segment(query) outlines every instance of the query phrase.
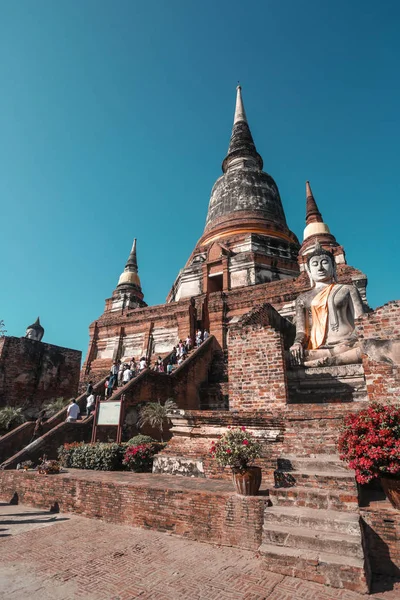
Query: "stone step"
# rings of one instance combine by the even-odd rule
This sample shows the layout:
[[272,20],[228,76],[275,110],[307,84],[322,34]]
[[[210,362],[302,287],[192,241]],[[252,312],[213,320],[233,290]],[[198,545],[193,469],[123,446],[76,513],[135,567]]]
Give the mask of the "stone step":
[[319,405],[346,404],[351,404],[355,405],[355,411],[358,404],[367,401],[368,399],[367,391],[365,386],[357,390],[349,390],[340,391],[334,388],[323,387],[319,388],[315,387],[303,388],[296,388],[291,386],[288,391],[289,395],[289,402],[294,405],[298,405],[314,403]]
[[286,433],[294,435],[304,434],[305,433],[311,435],[329,435],[327,436],[339,435],[340,431],[341,421],[339,422],[336,420],[321,421],[322,424],[320,426],[314,420],[310,421],[296,422],[296,425],[290,425],[286,424]]
[[325,489],[310,487],[305,487],[293,486],[295,487],[280,488],[272,487],[268,490],[273,505],[282,506],[294,506],[318,509],[342,511],[350,511],[355,512],[358,508],[358,498],[356,490],[353,492],[329,489]]
[[316,530],[303,526],[284,525],[272,523],[265,523],[263,527],[262,541],[269,544],[294,548],[299,548],[321,552],[326,552],[363,559],[363,552],[361,540],[361,532],[357,535],[340,532],[324,531]]
[[286,455],[278,457],[277,462],[278,469],[285,471],[299,471],[306,469],[307,471],[312,470],[329,471],[334,470],[335,472],[339,470],[348,472],[348,468],[340,459],[338,454],[331,453],[333,454],[315,454],[311,456]]
[[354,409],[358,407],[351,403],[333,403],[329,405],[329,413],[326,406],[312,403],[308,404],[295,405],[288,404],[285,411],[288,417],[292,420],[299,418],[311,420],[317,418],[333,421],[341,418],[351,412],[354,412]]
[[293,439],[289,439],[285,438],[282,446],[281,453],[288,454],[296,454],[300,458],[305,458],[311,455],[320,453],[324,451],[334,453],[337,451],[337,443],[333,441],[330,443],[325,440],[321,440],[315,439],[307,441],[301,438]]
[[264,543],[259,547],[259,553],[264,557],[268,570],[285,575],[349,590],[365,594],[369,592],[370,582],[370,577],[366,572],[364,560],[359,558],[340,556],[336,554],[306,550],[302,548],[293,548]]
[[305,428],[297,431],[288,431],[288,428],[284,433],[284,437],[283,446],[281,452],[284,455],[289,454],[303,457],[318,454],[337,454],[338,449],[337,445],[339,437],[339,430],[335,430],[331,432],[328,430],[323,430],[309,429]]
[[314,509],[301,507],[283,506],[270,506],[266,508],[264,515],[264,523],[298,527],[307,527],[313,530],[322,531],[338,532],[358,536],[360,535],[360,515],[356,512],[342,512],[334,510]]
[[276,487],[285,487],[302,486],[312,488],[326,488],[338,490],[338,489],[352,492],[356,492],[356,485],[353,473],[349,471],[333,470],[322,471],[316,470],[287,471],[280,469],[274,470],[275,483]]

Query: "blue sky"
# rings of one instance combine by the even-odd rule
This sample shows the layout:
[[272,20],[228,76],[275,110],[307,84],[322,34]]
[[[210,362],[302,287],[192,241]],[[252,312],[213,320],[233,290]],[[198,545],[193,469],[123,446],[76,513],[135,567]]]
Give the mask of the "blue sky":
[[236,83],[240,79],[249,124],[266,169],[278,183],[289,226],[301,238],[304,225],[305,196],[304,181],[309,178],[323,217],[346,250],[348,263],[368,273],[368,299],[373,308],[399,296],[399,228],[400,46],[398,31],[400,4],[397,0],[374,1],[266,0],[245,3],[234,0],[177,1],[99,0],[2,0],[0,30],[0,163],[1,277],[0,318],[4,319],[9,335],[21,336],[39,314],[46,331],[44,341],[87,351],[88,324],[100,316],[124,266],[134,236],[138,238],[139,271],[147,304],[161,304],[203,230],[211,188],[220,173],[232,126]]

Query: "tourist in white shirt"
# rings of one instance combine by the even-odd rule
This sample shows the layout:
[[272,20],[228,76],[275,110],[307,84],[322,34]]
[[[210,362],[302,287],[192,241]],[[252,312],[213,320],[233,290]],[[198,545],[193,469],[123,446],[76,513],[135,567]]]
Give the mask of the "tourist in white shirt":
[[118,386],[121,386],[123,382],[123,377],[126,366],[125,364],[121,363],[119,367],[118,376]]
[[144,357],[143,356],[140,360],[139,366],[139,370],[142,371],[146,368],[146,361]]
[[67,409],[67,422],[76,422],[77,419],[80,413],[80,409],[75,399],[72,399],[72,400]]
[[93,412],[95,408],[95,396],[93,392],[87,397],[87,402],[86,406],[87,414],[88,418],[90,416],[91,412]]
[[130,381],[133,375],[133,374],[132,370],[128,367],[124,370],[123,375],[123,383],[124,385]]

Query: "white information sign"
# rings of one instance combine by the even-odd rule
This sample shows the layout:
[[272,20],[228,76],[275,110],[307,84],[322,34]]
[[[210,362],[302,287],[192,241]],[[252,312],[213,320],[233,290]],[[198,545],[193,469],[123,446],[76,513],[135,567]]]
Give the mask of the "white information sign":
[[114,425],[118,426],[120,418],[121,405],[121,401],[105,401],[99,403],[99,411],[98,416],[97,425]]

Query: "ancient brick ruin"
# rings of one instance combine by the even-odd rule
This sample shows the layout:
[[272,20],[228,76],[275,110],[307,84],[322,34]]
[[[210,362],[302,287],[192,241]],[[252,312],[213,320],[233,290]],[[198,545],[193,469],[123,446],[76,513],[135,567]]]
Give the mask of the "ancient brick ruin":
[[7,336],[0,339],[0,407],[7,406],[22,407],[27,418],[36,417],[38,412],[46,403],[57,398],[71,398],[77,393],[80,374],[81,352],[76,350],[61,347],[25,337],[20,338]]

